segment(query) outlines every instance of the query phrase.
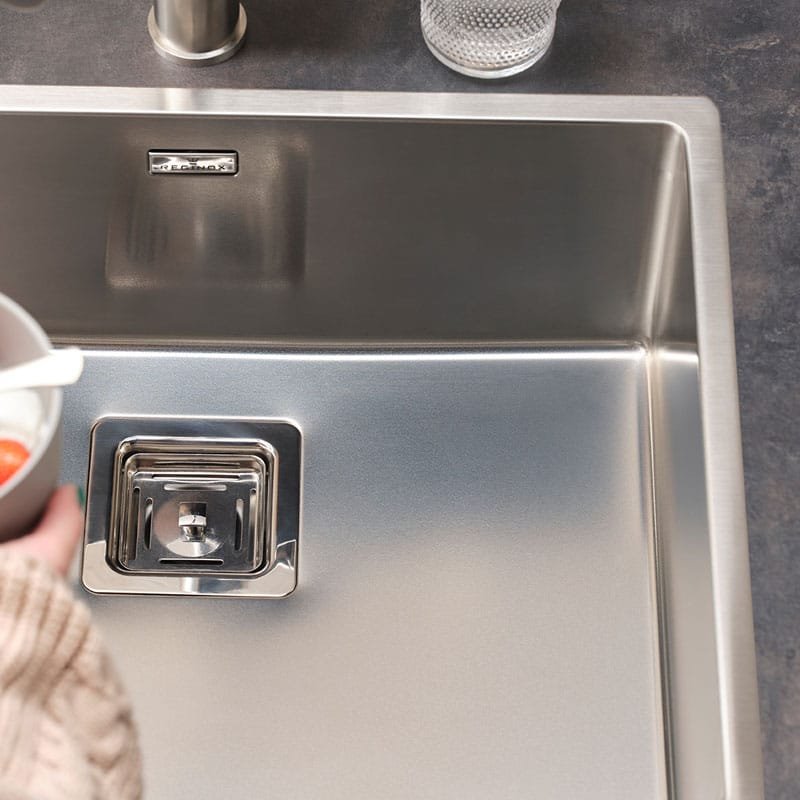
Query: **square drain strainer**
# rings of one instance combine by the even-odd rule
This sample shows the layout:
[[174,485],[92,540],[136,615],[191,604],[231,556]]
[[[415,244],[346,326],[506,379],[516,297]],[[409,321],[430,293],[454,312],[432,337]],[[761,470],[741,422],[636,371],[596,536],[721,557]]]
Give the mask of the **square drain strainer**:
[[190,437],[133,437],[120,443],[116,451],[112,495],[112,521],[108,557],[118,568],[128,571],[193,575],[199,572],[253,574],[268,564],[274,479],[277,468],[277,456],[271,445],[261,440],[227,439],[198,439]]
[[224,594],[238,596],[283,597],[295,589],[299,516],[300,431],[288,423],[237,419],[170,419],[111,417],[99,420],[92,433],[88,492],[86,540],[82,576],[84,585],[93,592],[167,594]]

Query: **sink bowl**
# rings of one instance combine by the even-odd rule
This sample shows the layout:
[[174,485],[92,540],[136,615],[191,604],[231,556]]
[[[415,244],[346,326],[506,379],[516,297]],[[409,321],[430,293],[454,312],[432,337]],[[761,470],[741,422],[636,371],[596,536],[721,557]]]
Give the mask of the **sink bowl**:
[[[108,592],[85,577],[87,596],[133,697],[142,737],[149,797],[538,798],[609,800],[709,797],[746,800],[762,797],[754,659],[719,119],[706,99],[391,94],[3,87],[0,91],[0,145],[8,155],[0,201],[0,289],[31,310],[55,341],[86,347],[86,377],[65,393],[65,478],[82,482],[87,472],[91,429],[102,417],[248,418],[290,421],[302,434],[302,490],[296,588],[283,599],[145,596],[121,574]],[[106,497],[89,497],[86,546],[104,546]]]

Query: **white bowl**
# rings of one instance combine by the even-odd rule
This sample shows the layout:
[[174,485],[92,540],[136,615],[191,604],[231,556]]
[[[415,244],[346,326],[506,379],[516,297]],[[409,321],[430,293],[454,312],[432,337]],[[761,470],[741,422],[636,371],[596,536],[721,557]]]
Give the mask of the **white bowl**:
[[[28,460],[10,479],[0,486],[0,542],[26,533],[39,517],[58,480],[60,470],[62,393],[58,388],[37,389],[42,404],[43,418],[39,435]],[[46,354],[52,348],[49,340],[40,326],[24,309],[4,295],[0,294],[0,370]],[[0,405],[4,397],[0,392]]]

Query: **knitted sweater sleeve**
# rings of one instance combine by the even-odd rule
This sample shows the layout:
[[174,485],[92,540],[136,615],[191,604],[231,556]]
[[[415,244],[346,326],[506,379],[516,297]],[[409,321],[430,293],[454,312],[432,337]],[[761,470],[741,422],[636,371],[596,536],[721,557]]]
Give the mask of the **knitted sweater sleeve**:
[[106,800],[134,800],[141,797],[140,757],[130,706],[108,655],[85,605],[76,600],[67,586],[41,562],[0,549],[0,798],[27,800]]

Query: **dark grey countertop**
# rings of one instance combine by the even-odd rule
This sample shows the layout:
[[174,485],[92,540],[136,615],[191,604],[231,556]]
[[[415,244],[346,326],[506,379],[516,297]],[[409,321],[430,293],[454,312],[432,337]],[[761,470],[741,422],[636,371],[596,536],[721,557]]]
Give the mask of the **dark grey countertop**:
[[171,65],[155,56],[145,27],[148,0],[74,0],[46,2],[25,12],[0,1],[0,83],[213,87],[707,95],[719,105],[724,129],[736,327],[767,800],[796,800],[800,795],[800,398],[797,386],[800,375],[800,17],[795,0],[756,1],[674,0],[666,2],[623,0],[564,0],[552,54],[532,71],[507,81],[486,84],[451,73],[430,56],[419,33],[417,0],[248,0],[248,43],[232,62],[196,71]]

